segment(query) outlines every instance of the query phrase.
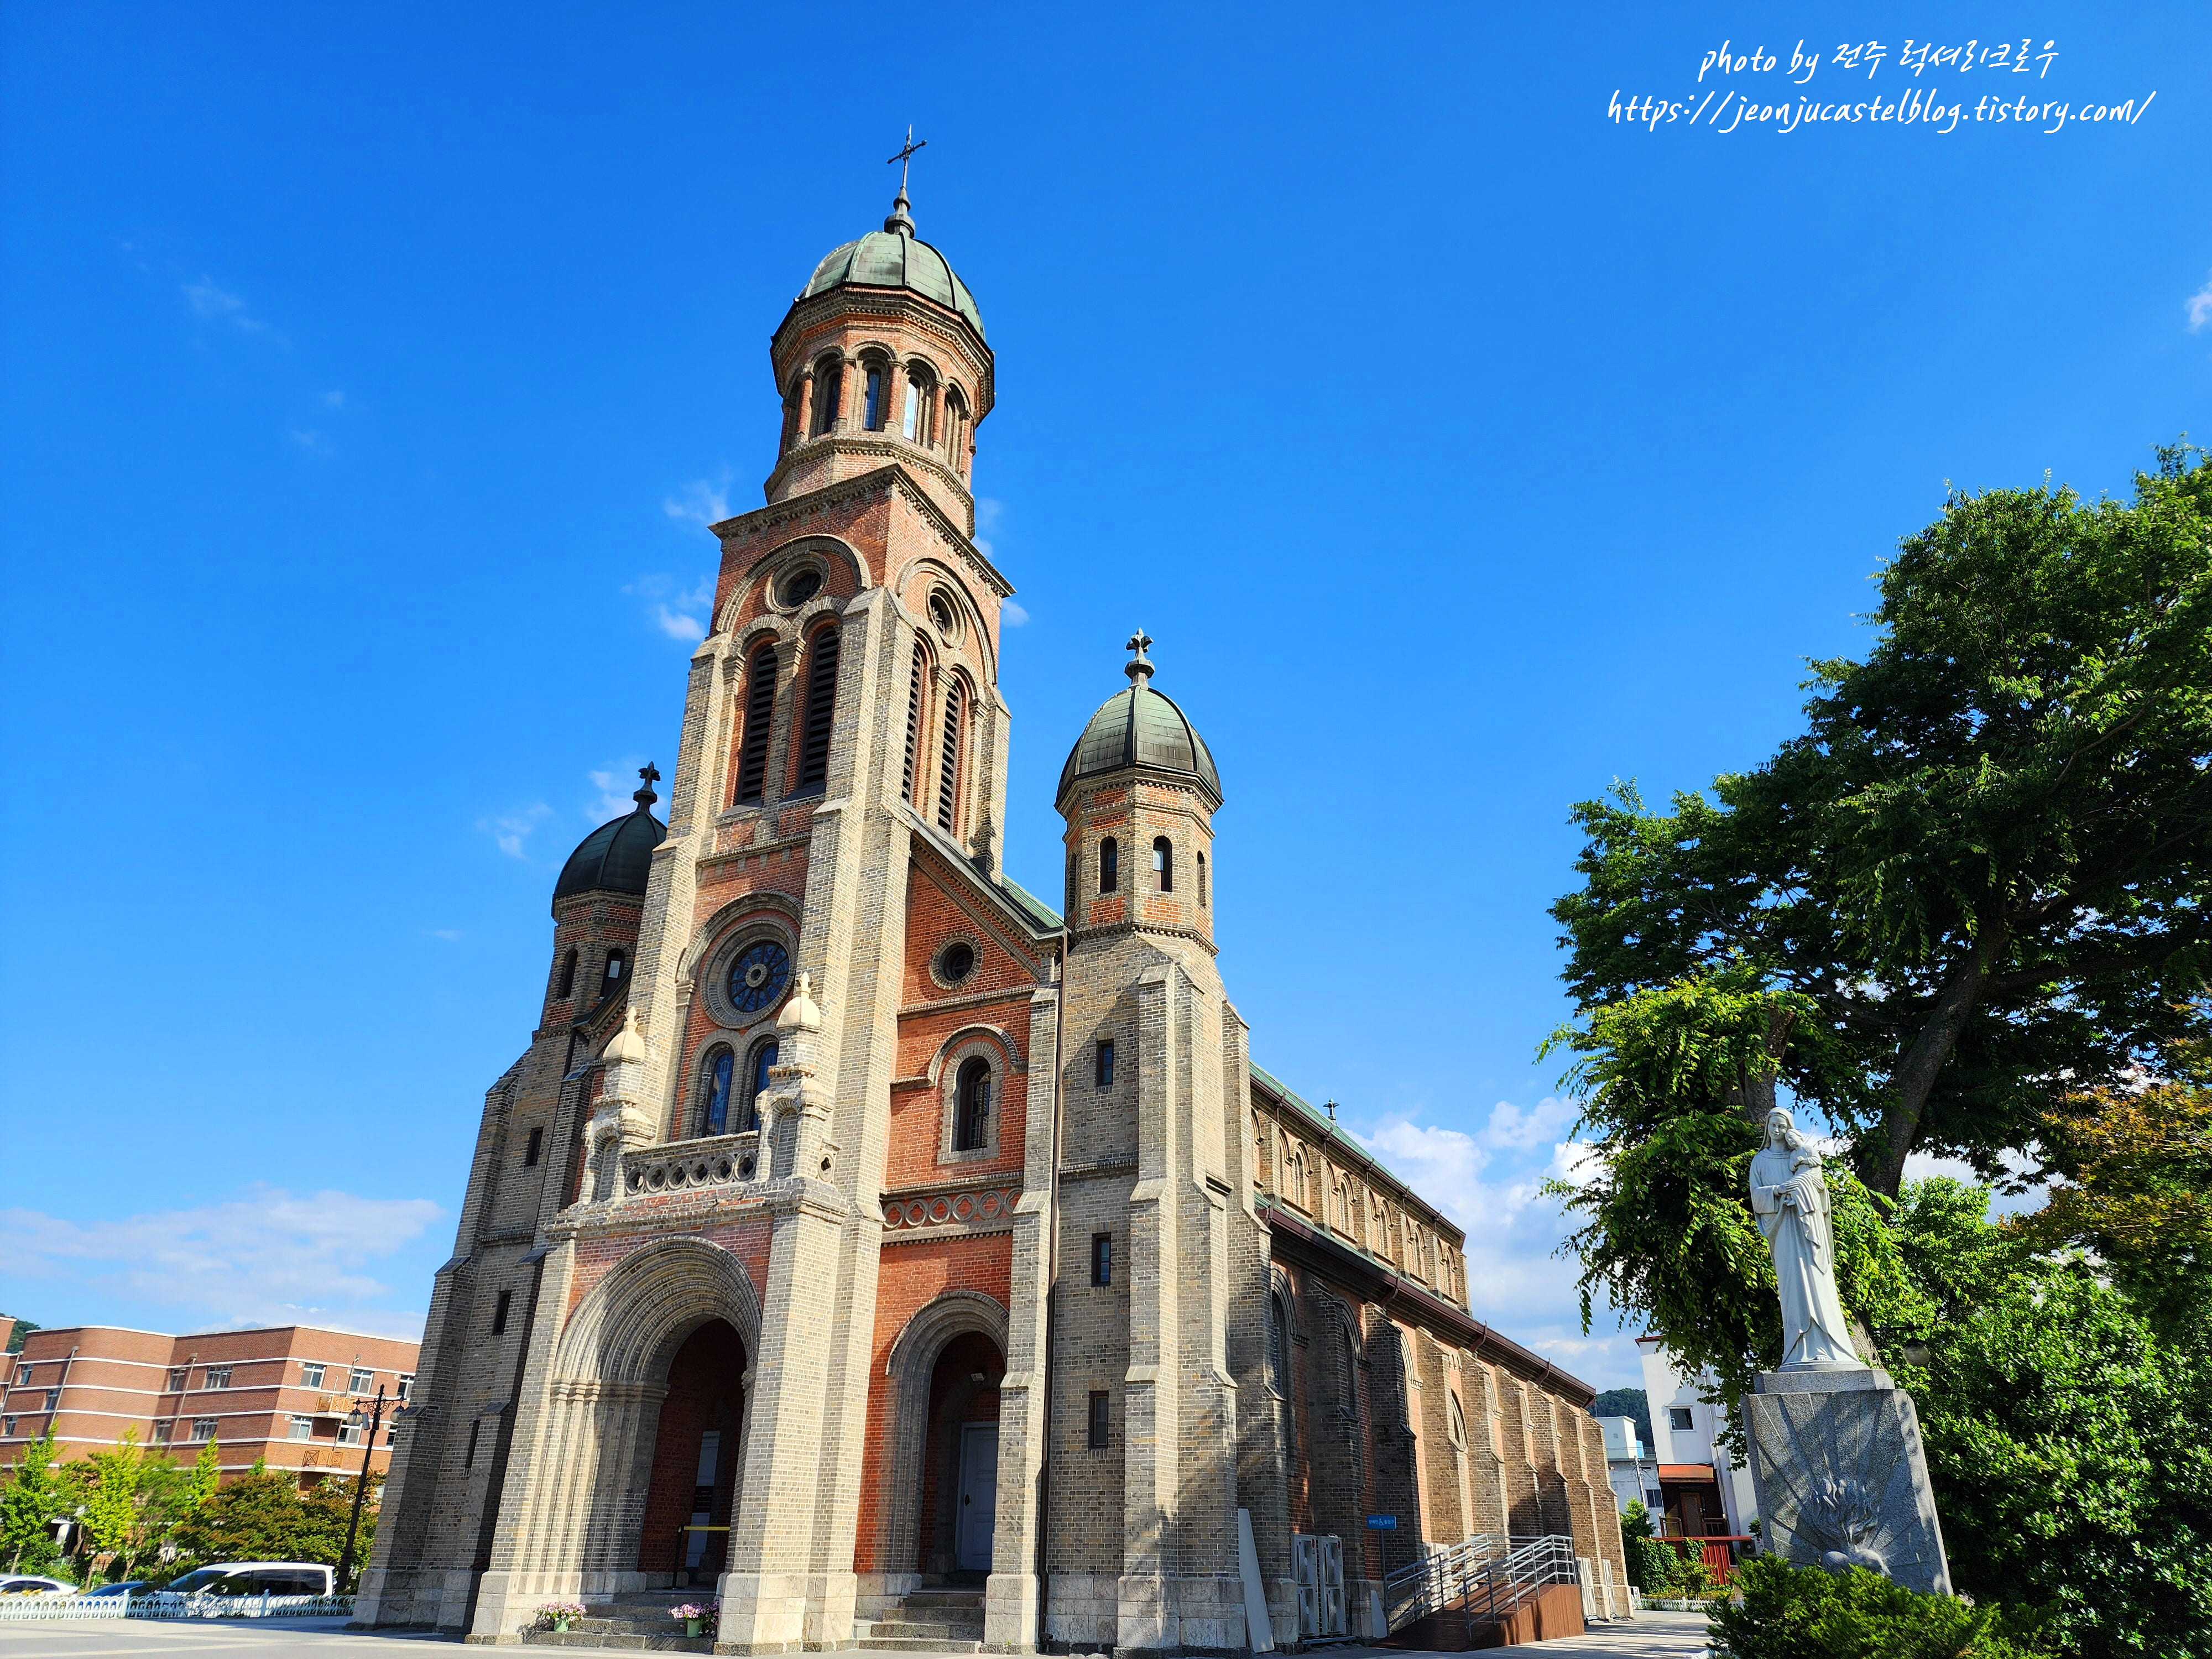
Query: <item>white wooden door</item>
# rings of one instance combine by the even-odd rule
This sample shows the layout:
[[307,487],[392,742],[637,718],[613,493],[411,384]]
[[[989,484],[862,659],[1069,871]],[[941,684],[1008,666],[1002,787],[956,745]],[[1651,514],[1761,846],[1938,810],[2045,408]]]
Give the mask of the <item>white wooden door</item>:
[[959,1513],[957,1527],[957,1564],[962,1570],[990,1571],[995,1521],[997,1424],[963,1425],[961,1443]]

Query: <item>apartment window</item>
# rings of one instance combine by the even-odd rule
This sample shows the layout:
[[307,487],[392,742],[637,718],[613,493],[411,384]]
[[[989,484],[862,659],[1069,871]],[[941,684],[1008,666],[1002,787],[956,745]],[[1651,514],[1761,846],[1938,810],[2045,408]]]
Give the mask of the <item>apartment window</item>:
[[232,1366],[206,1366],[204,1372],[204,1387],[210,1389],[228,1389],[231,1383]]
[[0,1420],[0,1433],[4,1433],[5,1437],[15,1437],[17,1419],[15,1416],[8,1416]]
[[366,1427],[340,1420],[337,1437],[337,1443],[349,1446],[361,1445],[364,1441],[367,1434]]
[[165,1446],[170,1443],[173,1425],[166,1420],[152,1425],[152,1443],[156,1445]]
[[503,1334],[507,1328],[512,1297],[511,1290],[501,1290],[497,1293],[490,1333],[495,1335]]
[[1098,1390],[1089,1393],[1088,1433],[1088,1447],[1094,1449],[1107,1449],[1110,1443],[1109,1395],[1107,1391]]
[[415,1380],[414,1374],[400,1374],[398,1380],[397,1395],[399,1401],[403,1404],[409,1402],[411,1397],[411,1389]]
[[289,1419],[289,1438],[293,1441],[308,1441],[313,1437],[313,1419],[308,1415],[292,1414]]
[[1690,1408],[1680,1407],[1669,1407],[1670,1431],[1686,1432],[1690,1431],[1693,1429],[1692,1414]]
[[366,1395],[374,1392],[374,1372],[370,1369],[356,1367],[351,1370],[349,1376],[349,1392],[354,1395]]
[[524,1164],[525,1167],[534,1167],[538,1164],[542,1152],[544,1132],[542,1127],[534,1127],[529,1131],[526,1145]]
[[194,1442],[205,1442],[216,1439],[219,1431],[219,1419],[213,1418],[195,1418],[192,1422],[191,1438]]
[[61,1390],[58,1387],[47,1389],[45,1395],[45,1410],[50,1413],[58,1410],[61,1396]]
[[1096,1087],[1103,1088],[1110,1086],[1114,1080],[1115,1047],[1112,1040],[1101,1040],[1096,1045],[1095,1077]]
[[15,1381],[15,1386],[27,1386],[31,1382],[33,1367],[27,1364],[19,1365]]
[[1091,1242],[1091,1283],[1095,1285],[1110,1285],[1112,1282],[1113,1240],[1110,1232],[1093,1235]]
[[325,1386],[326,1367],[322,1362],[302,1362],[301,1383],[304,1388],[320,1389]]
[[464,1470],[472,1468],[477,1449],[483,1419],[479,1418],[471,1421],[471,1429],[465,1453]]

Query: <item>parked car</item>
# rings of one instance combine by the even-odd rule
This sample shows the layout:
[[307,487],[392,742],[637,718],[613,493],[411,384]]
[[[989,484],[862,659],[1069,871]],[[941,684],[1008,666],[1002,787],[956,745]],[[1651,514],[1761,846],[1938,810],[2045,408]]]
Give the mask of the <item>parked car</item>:
[[149,1581],[124,1581],[106,1584],[84,1593],[88,1598],[127,1596],[144,1589]]
[[54,1578],[29,1575],[11,1575],[0,1577],[0,1595],[75,1595],[78,1587]]
[[331,1595],[334,1590],[335,1571],[326,1565],[299,1562],[231,1562],[213,1564],[186,1573],[148,1597],[156,1602],[179,1601],[193,1595]]

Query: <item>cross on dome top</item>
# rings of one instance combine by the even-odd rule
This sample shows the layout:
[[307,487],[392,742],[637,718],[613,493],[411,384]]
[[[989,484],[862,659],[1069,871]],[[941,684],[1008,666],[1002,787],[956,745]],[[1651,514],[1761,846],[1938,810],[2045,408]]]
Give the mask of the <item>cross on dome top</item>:
[[927,140],[915,142],[910,123],[902,150],[887,159],[887,164],[898,164],[902,169],[901,180],[891,213],[884,222],[884,231],[912,237],[915,233],[907,191],[908,171],[913,155],[927,145]]
[[650,761],[638,771],[642,781],[641,788],[633,793],[633,799],[639,803],[639,810],[643,811],[647,809],[659,799],[651,786],[663,776]]
[[1125,665],[1125,673],[1134,682],[1140,685],[1146,684],[1155,671],[1154,666],[1144,653],[1154,641],[1140,627],[1126,643],[1124,647],[1133,653],[1133,660]]

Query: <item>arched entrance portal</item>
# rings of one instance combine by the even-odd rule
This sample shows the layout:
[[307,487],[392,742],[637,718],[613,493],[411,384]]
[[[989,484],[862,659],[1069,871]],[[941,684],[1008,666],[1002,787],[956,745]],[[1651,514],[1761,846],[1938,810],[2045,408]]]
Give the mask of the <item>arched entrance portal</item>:
[[639,1543],[638,1570],[656,1582],[679,1585],[713,1583],[725,1564],[741,1440],[744,1376],[748,1364],[743,1341],[730,1323],[714,1318],[701,1326],[684,1340],[670,1362],[658,1423]]
[[995,1518],[1000,1382],[1006,1368],[1000,1346],[981,1333],[968,1332],[946,1343],[930,1374],[918,1534],[920,1571],[947,1579],[980,1578],[990,1571]]

